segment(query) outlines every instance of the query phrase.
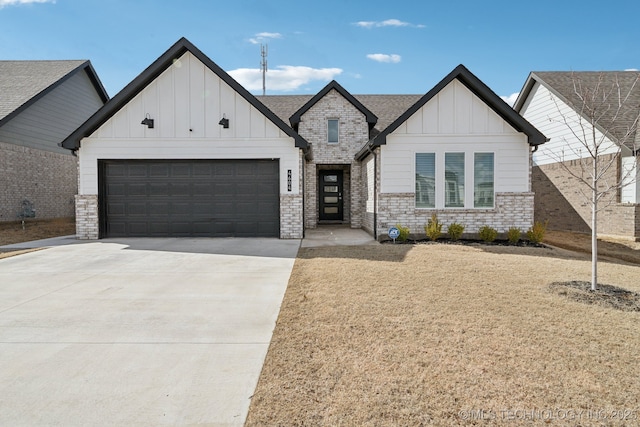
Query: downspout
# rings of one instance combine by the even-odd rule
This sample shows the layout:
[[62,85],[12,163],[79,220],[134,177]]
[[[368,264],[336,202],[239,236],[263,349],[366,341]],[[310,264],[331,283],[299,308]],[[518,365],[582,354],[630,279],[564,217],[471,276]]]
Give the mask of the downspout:
[[[374,190],[374,207],[373,218],[374,222],[373,227],[373,232],[374,238],[376,241],[378,236],[377,229],[377,166],[377,160],[376,153],[372,150],[371,145],[367,144],[367,152],[373,156],[374,166],[373,188]],[[366,206],[365,211],[366,213]]]
[[369,147],[369,152],[373,155],[374,167],[374,238],[377,242],[378,238],[377,233],[377,209],[378,211],[377,202],[377,172],[378,174],[377,167],[377,157],[375,153]]
[[301,180],[302,188],[298,191],[302,191],[302,238],[304,238],[306,230],[305,225],[306,224],[305,217],[305,196],[306,190],[305,192],[306,185],[305,187],[306,165],[306,153],[302,152],[301,158],[302,166],[301,171],[302,177],[301,175]]

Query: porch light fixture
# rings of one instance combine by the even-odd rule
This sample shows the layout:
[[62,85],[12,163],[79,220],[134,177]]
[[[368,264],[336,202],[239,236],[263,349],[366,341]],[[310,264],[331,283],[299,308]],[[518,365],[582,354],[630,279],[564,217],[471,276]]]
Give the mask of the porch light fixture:
[[141,124],[144,125],[145,125],[150,129],[154,128],[154,119],[151,119],[149,115],[150,114],[146,114],[146,117],[142,120]]
[[223,126],[224,129],[229,128],[229,119],[225,117],[227,116],[224,114],[223,113],[223,118],[219,121],[219,125]]

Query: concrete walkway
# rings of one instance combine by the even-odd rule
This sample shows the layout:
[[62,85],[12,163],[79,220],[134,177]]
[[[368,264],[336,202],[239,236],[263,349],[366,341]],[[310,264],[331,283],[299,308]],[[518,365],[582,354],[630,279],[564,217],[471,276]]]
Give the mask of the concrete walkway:
[[[300,241],[269,239],[110,239],[86,242],[62,238],[63,245],[0,260],[0,425],[188,425],[243,426],[264,360]],[[11,246],[33,247],[34,243]]]
[[362,229],[353,229],[348,226],[342,225],[321,225],[314,229],[309,229],[305,230],[305,238],[302,240],[301,247],[341,246],[370,245],[375,245],[379,244],[372,236]]

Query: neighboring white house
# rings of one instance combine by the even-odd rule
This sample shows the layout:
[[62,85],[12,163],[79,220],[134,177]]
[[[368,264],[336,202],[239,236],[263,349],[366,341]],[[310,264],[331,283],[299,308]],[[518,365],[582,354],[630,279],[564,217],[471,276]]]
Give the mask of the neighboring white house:
[[[108,100],[108,96],[89,61],[83,60],[41,61],[4,61],[0,62],[0,221],[15,221],[19,214],[35,214],[37,218],[74,217],[74,197],[77,192],[77,159],[70,150],[59,147],[60,143]],[[32,209],[23,210],[23,203]]]
[[[639,171],[636,167],[640,139],[636,121],[640,116],[640,74],[636,71],[623,72],[531,72],[514,106],[525,118],[548,136],[551,140],[533,155],[533,189],[536,194],[536,220],[549,220],[549,227],[553,229],[586,232],[591,230],[591,204],[583,193],[590,197],[590,192],[568,172],[567,168],[578,174],[585,160],[590,158],[584,143],[591,145],[592,141],[600,142],[599,152],[602,163],[613,161],[614,165],[602,180],[612,184],[624,181],[628,184],[617,192],[613,192],[611,203],[606,207],[607,200],[602,200],[600,206],[606,208],[599,213],[598,229],[600,233],[640,240],[640,194]],[[590,118],[577,97],[579,92],[594,91],[596,87],[600,87],[600,95],[613,90],[597,121],[595,129],[590,125]],[[590,173],[590,166],[585,173]],[[618,111],[618,101],[621,107]]]
[[363,229],[382,239],[389,227],[399,223],[422,235],[426,221],[435,211],[445,223],[453,221],[464,223],[471,234],[486,224],[503,231],[514,225],[526,230],[533,222],[533,194],[530,188],[530,151],[547,139],[461,65],[425,95],[352,95],[333,80],[316,95],[266,96],[254,97],[186,39],[181,39],[65,141],[64,146],[78,151],[80,162],[80,186],[77,198],[78,238],[96,238],[108,236],[263,236],[300,239],[306,230],[327,223],[340,223]]

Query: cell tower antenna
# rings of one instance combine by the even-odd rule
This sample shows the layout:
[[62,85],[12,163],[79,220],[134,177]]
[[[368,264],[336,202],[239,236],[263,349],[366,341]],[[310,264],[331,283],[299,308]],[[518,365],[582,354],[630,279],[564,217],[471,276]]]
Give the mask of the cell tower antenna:
[[263,97],[266,93],[266,79],[267,65],[268,45],[262,45],[261,43],[261,65],[262,79],[263,93]]

